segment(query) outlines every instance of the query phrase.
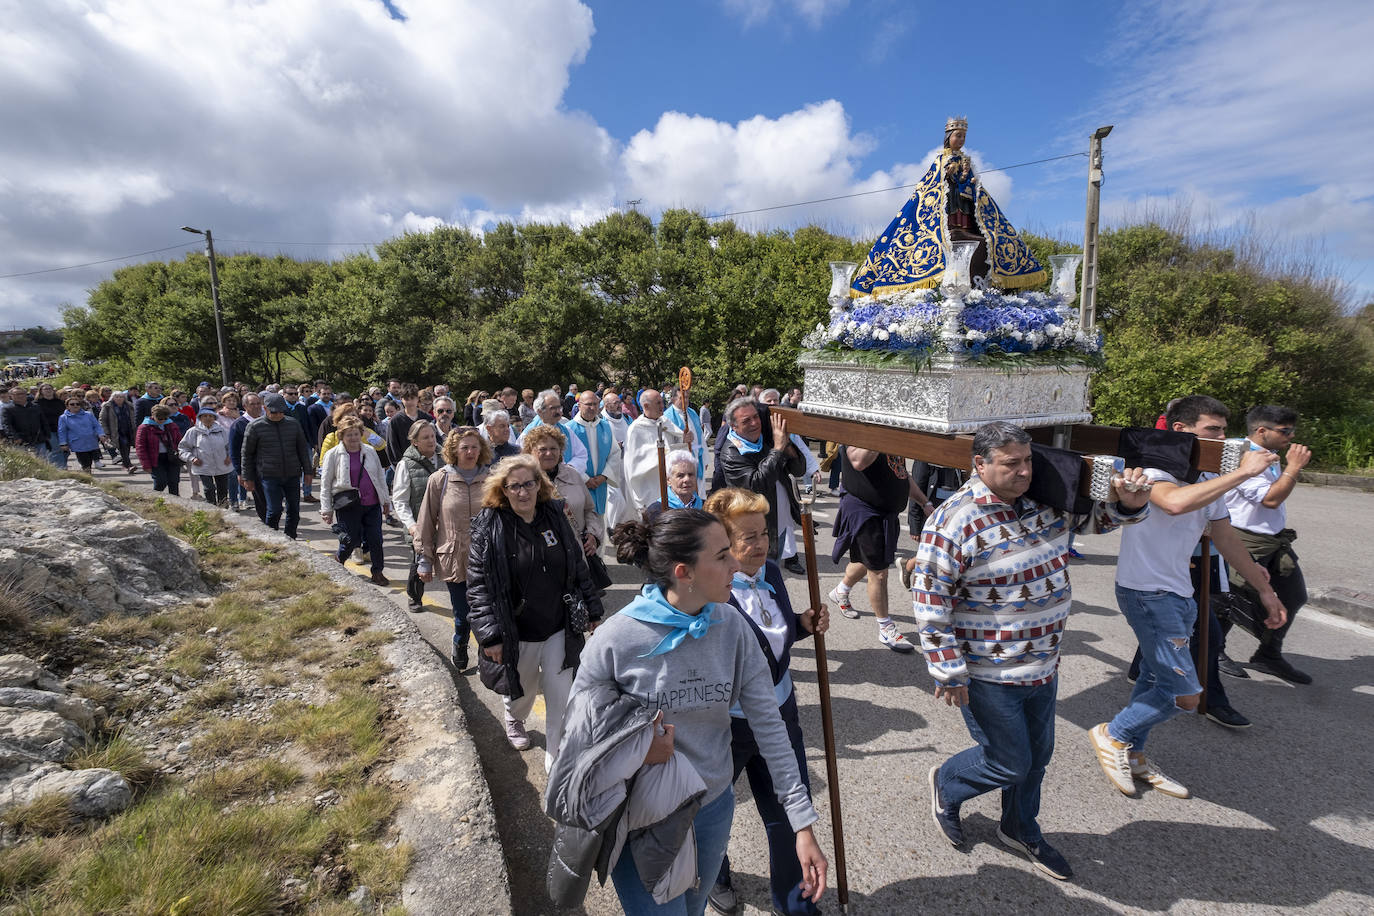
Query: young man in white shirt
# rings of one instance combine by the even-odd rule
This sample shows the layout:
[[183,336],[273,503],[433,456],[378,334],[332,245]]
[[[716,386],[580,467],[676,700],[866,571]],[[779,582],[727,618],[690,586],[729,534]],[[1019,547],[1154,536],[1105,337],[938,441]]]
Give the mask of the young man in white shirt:
[[[1127,705],[1110,721],[1095,726],[1090,733],[1102,769],[1114,787],[1129,796],[1139,780],[1166,794],[1181,798],[1190,797],[1189,789],[1163,774],[1143,751],[1152,728],[1199,705],[1201,690],[1189,643],[1197,614],[1189,568],[1193,548],[1205,531],[1229,565],[1254,587],[1268,615],[1266,626],[1281,627],[1287,616],[1265,573],[1252,559],[1229,522],[1223,495],[1278,461],[1273,453],[1250,451],[1235,471],[1189,484],[1164,470],[1146,467],[1145,476],[1154,483],[1149,496],[1153,512],[1139,524],[1123,530],[1116,580],[1117,601],[1139,641],[1143,665]],[[1165,417],[1169,429],[1206,438],[1224,438],[1229,410],[1217,400],[1200,394],[1173,401]]]

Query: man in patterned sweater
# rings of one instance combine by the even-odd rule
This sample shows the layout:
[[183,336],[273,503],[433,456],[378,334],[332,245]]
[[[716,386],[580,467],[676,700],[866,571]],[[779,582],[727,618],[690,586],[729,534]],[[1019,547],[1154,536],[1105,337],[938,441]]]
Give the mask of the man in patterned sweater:
[[1129,469],[1113,485],[1112,500],[1095,504],[1088,515],[1075,515],[1026,499],[1032,464],[1029,434],[1011,423],[993,422],[978,429],[973,442],[975,476],[938,507],[922,531],[912,585],[915,617],[922,628],[919,641],[936,684],[935,697],[960,708],[975,745],[929,770],[933,818],[947,840],[957,848],[964,840],[958,809],[963,802],[994,789],[1002,789],[1002,814],[997,834],[1004,844],[1026,854],[1037,868],[1062,881],[1072,876],[1070,865],[1043,837],[1037,821],[1042,780],[1053,749],[1059,647],[1071,600],[1066,554],[1071,533],[1102,533],[1148,515],[1148,489],[1141,469]]

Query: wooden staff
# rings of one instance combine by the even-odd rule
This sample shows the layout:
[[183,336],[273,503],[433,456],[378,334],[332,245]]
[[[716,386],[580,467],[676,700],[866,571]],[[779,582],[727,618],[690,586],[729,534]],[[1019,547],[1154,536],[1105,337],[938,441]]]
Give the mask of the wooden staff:
[[1195,665],[1201,689],[1198,707],[1198,714],[1205,715],[1207,711],[1207,683],[1209,675],[1209,657],[1211,550],[1211,538],[1205,534],[1200,539],[1200,587],[1198,593],[1198,626],[1199,636],[1196,650]]
[[[829,675],[824,634],[814,633],[814,639],[818,685],[834,846],[835,875],[838,898],[842,914],[847,912],[848,896],[838,771],[831,704]],[[821,605],[812,505],[815,499],[815,486],[808,499],[802,499],[794,478],[791,484],[802,510],[802,527],[811,609],[818,610]]]

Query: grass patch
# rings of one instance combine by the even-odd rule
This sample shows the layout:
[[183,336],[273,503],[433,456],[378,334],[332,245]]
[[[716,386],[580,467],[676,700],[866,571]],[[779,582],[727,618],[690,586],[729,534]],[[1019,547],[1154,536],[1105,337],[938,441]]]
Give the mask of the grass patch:
[[379,758],[386,744],[381,724],[381,705],[378,699],[362,691],[350,691],[323,705],[308,705],[297,703],[279,703],[274,709],[277,719],[273,729],[275,734],[291,737],[324,760],[336,760],[344,758],[369,764]]
[[285,687],[293,681],[282,671],[274,668],[265,671],[260,675],[260,679],[264,686],[271,687]]
[[325,685],[331,689],[340,691],[355,690],[374,683],[394,670],[392,666],[369,652],[366,657],[359,659],[351,658],[340,666],[329,671],[325,676]]
[[0,823],[22,834],[35,834],[41,836],[53,836],[62,832],[75,822],[66,797],[59,794],[48,794],[40,797],[29,803],[10,808],[0,815]]
[[219,680],[198,688],[187,695],[186,703],[183,708],[196,711],[204,711],[214,709],[232,703],[237,696],[237,692],[233,683],[228,680]]
[[208,663],[216,659],[217,649],[215,642],[209,638],[201,636],[191,636],[176,646],[168,653],[165,662],[165,667],[184,676],[198,678],[205,673]]
[[120,696],[119,692],[107,684],[89,682],[76,685],[72,691],[75,695],[90,700],[98,706],[110,708],[117,702]]
[[371,649],[375,649],[395,641],[395,634],[389,631],[381,630],[365,630],[357,635],[355,639],[358,645]]
[[113,770],[121,774],[135,790],[148,786],[156,779],[158,767],[149,760],[143,750],[121,734],[116,734],[102,742],[96,743],[70,756],[64,761],[64,765],[72,769],[101,768]]
[[90,482],[90,476],[60,470],[44,460],[38,459],[32,452],[7,446],[0,446],[0,482],[28,478],[34,478],[46,480],[72,479]]
[[130,643],[145,640],[159,641],[163,634],[150,617],[119,614],[109,614],[94,622],[89,629],[91,634],[106,641],[120,643]]
[[330,837],[327,829],[308,805],[247,806],[225,813],[215,801],[169,791],[115,819],[94,835],[86,853],[63,871],[64,898],[86,912],[155,913],[229,913],[252,916],[280,912],[278,869],[305,868],[321,854]]
[[259,749],[266,739],[263,729],[255,723],[242,719],[218,719],[205,732],[193,741],[192,754],[202,760],[212,760],[225,759],[237,752]]
[[220,804],[245,798],[266,798],[269,794],[283,790],[297,784],[302,778],[301,770],[275,758],[250,762],[241,766],[220,769],[196,779],[191,790],[195,795]]
[[345,861],[354,872],[359,885],[366,885],[379,895],[394,895],[400,893],[402,883],[414,857],[414,849],[410,844],[400,843],[390,848],[379,842],[367,842],[359,845],[357,849],[348,849],[345,855]]
[[394,795],[386,787],[377,785],[366,785],[347,795],[335,806],[328,811],[325,821],[330,830],[347,843],[373,838],[377,832],[393,815],[398,805]]
[[69,838],[55,837],[32,840],[16,846],[0,849],[0,904],[46,881],[71,856],[73,843]]

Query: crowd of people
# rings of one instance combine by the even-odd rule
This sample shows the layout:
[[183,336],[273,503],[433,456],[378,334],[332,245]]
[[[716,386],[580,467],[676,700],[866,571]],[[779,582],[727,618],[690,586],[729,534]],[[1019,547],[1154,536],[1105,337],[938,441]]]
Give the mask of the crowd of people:
[[[544,697],[548,812],[558,824],[548,886],[560,904],[580,901],[594,870],[612,879],[627,913],[738,911],[726,850],[739,774],[747,773],[770,850],[772,907],[785,914],[813,914],[826,883],[826,861],[815,840],[805,750],[789,668],[791,647],[830,626],[829,606],[794,611],[782,573],[806,573],[798,557],[799,491],[819,487],[826,471],[839,498],[832,558],[843,570],[829,602],[845,618],[859,618],[852,590],[861,580],[880,644],[900,653],[922,652],[939,700],[960,708],[975,744],[929,771],[930,811],[940,835],[955,847],[964,844],[960,805],[993,789],[1001,789],[1000,839],[1048,875],[1067,880],[1073,869],[1039,829],[1040,787],[1053,750],[1059,652],[1072,600],[1068,568],[1074,536],[1124,529],[1116,582],[1118,602],[1139,643],[1129,700],[1114,718],[1091,729],[1090,741],[1109,784],[1129,795],[1142,785],[1185,799],[1191,793],[1144,753],[1151,730],[1198,705],[1206,678],[1208,719],[1234,729],[1251,724],[1230,703],[1219,676],[1248,677],[1253,669],[1302,685],[1312,680],[1283,657],[1283,641],[1307,595],[1282,506],[1311,453],[1294,442],[1298,416],[1286,407],[1264,406],[1247,414],[1248,450],[1234,472],[1198,476],[1176,443],[1145,442],[1102,503],[1057,503],[1032,487],[1031,436],[1011,423],[989,423],[974,435],[972,468],[945,468],[845,445],[807,443],[770,415],[769,406],[798,404],[801,392],[739,386],[718,415],[672,388],[471,391],[460,408],[449,389],[394,380],[354,396],[325,383],[164,390],[156,381],[122,390],[12,386],[2,403],[4,438],[58,465],[116,463],[175,496],[185,466],[193,494],[230,511],[251,505],[265,524],[296,538],[302,504],[314,504],[338,538],[338,562],[361,550],[373,582],[385,586],[383,526],[401,528],[411,548],[406,593],[411,610],[421,609],[427,582],[442,579],[453,609],[452,664],[466,673],[473,642],[480,681],[504,698],[505,736],[516,751],[534,745],[524,725],[537,693]],[[1191,395],[1169,403],[1160,427],[1200,438],[1224,438],[1230,411],[1212,398]],[[903,510],[917,550],[897,566],[919,629],[913,642],[901,633],[889,606],[888,570],[896,563]],[[609,542],[619,563],[641,568],[647,582],[629,606],[609,617],[601,599],[611,580],[601,553]],[[1199,538],[1206,530],[1214,547],[1212,613],[1198,619]],[[1237,625],[1260,643],[1246,666],[1225,655],[1225,633]],[[1212,636],[1201,673],[1189,651],[1202,625]],[[679,841],[688,821],[696,842]]]

